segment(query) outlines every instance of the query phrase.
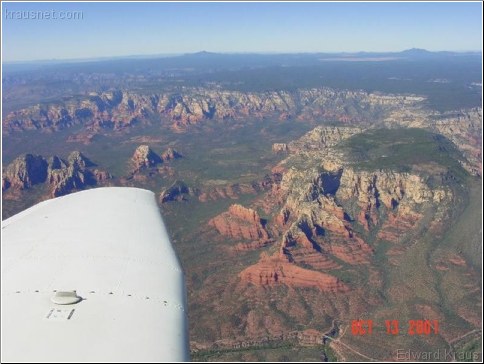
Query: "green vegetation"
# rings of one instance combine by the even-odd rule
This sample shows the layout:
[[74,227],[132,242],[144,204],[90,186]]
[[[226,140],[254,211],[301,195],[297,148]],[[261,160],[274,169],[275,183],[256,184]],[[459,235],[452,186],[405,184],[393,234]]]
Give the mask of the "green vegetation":
[[207,57],[192,55],[147,59],[129,59],[46,65],[8,71],[12,66],[6,66],[3,90],[4,94],[3,117],[8,112],[37,103],[52,102],[91,91],[119,88],[141,91],[147,94],[178,91],[185,87],[208,87],[221,84],[225,89],[255,92],[274,90],[292,90],[325,86],[339,89],[362,90],[375,92],[423,95],[427,97],[429,107],[441,111],[482,106],[482,88],[475,85],[482,80],[482,63],[480,54],[453,57],[409,58],[379,62],[369,62],[321,61],[321,58],[330,58],[336,55],[306,54],[282,55],[232,55],[214,54]]
[[453,143],[441,135],[418,128],[400,128],[398,129],[378,129],[370,130],[364,133],[355,135],[342,143],[340,148],[345,151],[356,168],[369,170],[388,169],[404,172],[410,172],[414,166],[430,165],[442,167],[448,173],[450,178],[454,178],[463,183],[469,176],[458,161],[464,159]]
[[482,357],[482,342],[479,336],[472,338],[466,342],[466,341],[456,348],[455,352],[455,356],[457,361],[468,362],[478,362]]
[[314,362],[327,361],[332,362],[336,361],[336,356],[330,347],[326,345],[322,345],[309,347],[299,346],[290,341],[284,341],[280,342],[270,343],[264,345],[252,347],[232,349],[214,349],[192,353],[191,358],[194,361],[270,361],[289,362],[293,361],[310,362]]
[[[427,312],[440,314],[442,327],[451,339],[476,328],[474,312],[480,301],[480,281],[482,245],[479,228],[482,215],[480,180],[473,179],[461,166],[462,155],[450,141],[442,136],[422,129],[374,129],[351,137],[340,145],[357,169],[371,170],[384,169],[422,173],[431,187],[444,184],[451,189],[454,197],[447,216],[442,217],[442,231],[428,231],[436,211],[432,208],[418,210],[425,217],[397,242],[379,241],[376,230],[367,233],[356,221],[353,227],[375,251],[370,265],[353,265],[334,259],[342,268],[327,272],[353,287],[364,287],[365,297],[348,296],[347,303],[312,289],[294,289],[283,286],[264,289],[263,293],[250,285],[241,291],[236,277],[241,270],[258,261],[261,251],[274,253],[281,247],[276,244],[264,249],[236,253],[230,248],[238,242],[218,235],[207,226],[209,220],[235,203],[247,206],[260,196],[256,193],[201,202],[193,195],[186,201],[165,203],[161,208],[174,245],[184,266],[187,279],[191,340],[209,342],[249,334],[247,316],[256,317],[262,327],[266,316],[286,330],[311,328],[324,331],[339,314],[349,322],[359,311],[379,324],[373,337],[344,336],[343,342],[371,357],[391,359],[395,347],[428,348],[448,348],[449,338],[439,335],[431,337],[388,336],[381,327],[385,319],[397,319],[403,323],[410,319],[427,319]],[[206,121],[203,127],[193,126],[188,133],[176,134],[154,117],[150,126],[140,126],[117,133],[107,132],[96,136],[93,143],[65,142],[69,135],[82,131],[80,125],[51,134],[32,132],[12,135],[4,139],[2,159],[7,163],[21,153],[38,153],[46,157],[55,154],[65,158],[71,150],[80,150],[96,163],[119,178],[129,175],[129,160],[138,144],[148,144],[157,154],[173,146],[186,157],[166,163],[167,171],[129,183],[158,192],[178,179],[195,189],[204,190],[260,180],[286,155],[273,153],[270,148],[274,142],[290,142],[315,126],[295,121],[245,120],[243,128],[230,121]],[[428,95],[429,106],[444,110],[480,105],[480,89],[467,87],[469,82],[480,80],[480,71],[466,72],[455,69],[436,70],[427,62],[424,71],[414,72],[415,80],[405,80],[406,74],[415,66],[405,62],[388,62],[351,64],[338,62],[298,67],[258,67],[251,69],[217,70],[206,73],[181,73],[170,81],[169,87],[207,85],[213,81],[228,89],[247,91],[288,90],[321,86]],[[265,345],[234,349],[215,349],[193,353],[194,361],[230,360],[241,361],[271,360],[278,361],[333,361],[337,358],[328,346],[300,347],[293,342],[276,342]],[[37,101],[48,102],[60,97],[66,89],[47,95],[40,82],[31,90],[20,87],[9,95],[18,96],[19,102],[11,102],[9,111]],[[45,186],[34,186],[22,201],[4,200],[3,213],[17,212],[36,202],[47,192]],[[320,167],[320,161],[301,154],[289,158],[287,167],[294,166],[301,170]],[[148,93],[166,91],[163,79],[129,84],[130,88]],[[482,351],[477,338],[465,337],[457,351]],[[347,113],[367,116],[371,111],[349,104]],[[443,84],[427,81],[431,78],[449,78],[457,81]],[[464,259],[463,263],[453,266],[449,262],[455,255]],[[359,355],[347,351],[347,359],[362,360]],[[355,217],[357,211],[345,206],[345,210]],[[385,221],[387,217],[382,210],[378,220]],[[72,89],[78,92],[89,90],[80,87]],[[354,200],[347,204],[359,208]],[[438,270],[439,264],[451,268]]]

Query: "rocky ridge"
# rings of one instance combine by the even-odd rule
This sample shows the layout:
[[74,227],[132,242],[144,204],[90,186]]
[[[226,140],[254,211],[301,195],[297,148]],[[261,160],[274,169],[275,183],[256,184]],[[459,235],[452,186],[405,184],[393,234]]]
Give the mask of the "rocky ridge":
[[46,160],[40,155],[25,154],[18,157],[6,167],[2,174],[2,191],[9,188],[18,189],[24,189],[29,188],[36,184],[44,182],[47,176],[47,169],[48,165]]
[[60,103],[54,103],[47,105],[37,105],[9,113],[3,120],[3,130],[7,133],[25,130],[59,130],[80,124],[90,133],[106,129],[120,130],[138,123],[150,123],[154,120],[167,120],[174,130],[182,131],[191,125],[208,120],[231,120],[244,119],[248,117],[261,118],[272,116],[285,119],[292,118],[303,120],[328,119],[337,120],[343,123],[369,123],[373,115],[403,108],[418,108],[424,98],[415,96],[385,95],[360,91],[337,91],[329,88],[303,89],[292,92],[283,91],[261,92],[247,92],[216,90],[201,88],[192,88],[180,93],[173,93],[144,95],[122,90],[113,90],[100,93],[92,92],[84,97]]
[[238,199],[240,195],[249,194],[256,194],[264,191],[268,191],[280,183],[282,177],[281,173],[275,172],[266,175],[260,180],[256,180],[249,183],[235,183],[227,185],[213,186],[204,186],[199,192],[198,197],[201,202],[205,202],[210,200],[227,199],[225,198]]
[[176,180],[172,185],[167,188],[163,189],[160,193],[159,200],[161,204],[166,203],[172,201],[183,201],[187,199],[187,196],[193,196],[198,194],[197,191],[192,188],[187,186],[184,182]]
[[265,222],[261,219],[259,215],[254,209],[246,208],[238,204],[234,204],[229,207],[228,211],[215,217],[209,221],[209,225],[213,226],[220,234],[234,239],[254,241],[253,240],[259,241],[260,240],[264,241],[269,239],[269,235],[264,226]]
[[[295,91],[245,92],[203,88],[186,88],[180,93],[169,93],[145,95],[123,90],[113,90],[99,93],[95,92],[60,103],[54,103],[46,105],[36,105],[9,113],[2,121],[4,134],[27,130],[55,131],[82,124],[83,129],[75,135],[69,135],[68,140],[90,144],[97,134],[107,130],[121,130],[140,123],[145,124],[159,123],[179,132],[187,131],[191,125],[202,124],[209,120],[231,120],[233,124],[249,118],[257,119],[272,118],[302,120],[311,122],[324,120],[341,125],[355,125],[361,128],[376,127],[413,127],[430,129],[447,137],[463,152],[469,162],[463,164],[464,168],[474,175],[480,175],[482,171],[482,108],[477,108],[440,113],[424,107],[425,98],[414,95],[396,95],[344,90],[337,90],[324,87],[315,89],[300,89]],[[291,150],[291,145],[274,145],[275,151]]]
[[159,164],[172,160],[184,157],[179,152],[172,148],[169,148],[161,154],[161,156],[156,153],[147,145],[141,145],[136,148],[131,159],[131,162],[133,166],[132,172],[133,174],[149,168],[154,167]]
[[49,197],[57,197],[101,183],[103,183],[112,178],[108,172],[95,168],[95,164],[93,163],[79,151],[73,151],[65,161],[57,156],[53,156],[47,159],[39,155],[34,155],[28,154],[19,156],[7,166],[3,172],[2,183],[2,191],[13,190],[19,191],[30,188],[35,185],[43,184],[48,185],[49,191]]
[[133,171],[138,172],[143,169],[155,166],[163,161],[160,156],[153,151],[148,145],[139,145],[136,149],[131,159],[134,166]]
[[[343,264],[352,265],[370,265],[374,254],[374,243],[368,236],[373,235],[380,239],[396,244],[403,244],[412,237],[408,233],[425,223],[428,216],[432,216],[436,222],[443,216],[446,204],[452,199],[452,191],[444,187],[429,188],[422,177],[416,174],[384,170],[367,171],[357,170],[348,163],[341,151],[334,147],[354,134],[362,132],[362,128],[338,127],[317,127],[298,140],[289,144],[289,155],[276,169],[283,171],[281,183],[271,186],[260,205],[275,213],[274,217],[267,225],[274,239],[279,242],[275,251],[262,254],[259,262],[244,269],[239,275],[241,282],[262,286],[283,285],[295,287],[311,287],[324,291],[345,291],[352,288],[328,272],[341,269]],[[254,219],[248,217],[242,221],[230,210],[210,222],[220,234],[232,239],[253,238],[256,234],[242,234],[239,225],[243,226]],[[252,244],[256,248],[262,248],[262,244]]]

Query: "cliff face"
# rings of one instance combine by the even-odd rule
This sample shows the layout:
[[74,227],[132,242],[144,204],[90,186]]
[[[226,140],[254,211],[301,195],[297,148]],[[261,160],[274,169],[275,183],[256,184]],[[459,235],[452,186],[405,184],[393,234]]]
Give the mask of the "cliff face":
[[432,123],[432,128],[439,133],[445,136],[455,144],[468,160],[468,163],[463,165],[466,170],[472,174],[482,176],[482,108],[476,108],[471,110],[463,110],[456,113],[449,113],[439,117]]
[[63,195],[95,185],[99,182],[107,180],[111,178],[110,174],[104,171],[97,169],[92,169],[95,165],[81,153],[78,151],[74,151],[68,157],[66,161],[57,156],[53,156],[47,159],[41,156],[33,156],[28,154],[17,158],[7,166],[4,172],[2,184],[2,190],[20,190],[27,189],[37,184],[44,184],[49,186],[49,193],[48,197],[55,197]]
[[47,176],[47,167],[48,169],[47,161],[42,156],[38,155],[27,154],[18,157],[11,163],[6,168],[3,172],[2,183],[2,190],[5,190],[9,188],[20,189],[24,189],[29,188],[36,184],[44,182]]
[[[473,175],[481,175],[482,171],[482,108],[439,113],[423,107],[424,98],[418,96],[388,95],[345,90],[339,91],[327,88],[303,89],[292,92],[283,91],[265,92],[246,92],[192,88],[180,93],[143,95],[127,91],[117,90],[100,93],[91,93],[80,99],[57,104],[37,105],[9,113],[3,120],[3,133],[27,130],[42,130],[55,131],[82,124],[83,130],[69,137],[69,141],[80,141],[87,144],[91,142],[97,133],[107,130],[120,130],[140,123],[149,124],[156,120],[178,132],[186,131],[191,125],[202,123],[207,120],[230,120],[234,123],[250,118],[260,119],[270,117],[284,119],[290,118],[307,121],[330,120],[344,124],[368,127],[377,125],[389,127],[415,127],[433,130],[449,138],[469,160],[462,166]],[[337,128],[316,129],[303,141],[298,141],[285,145],[274,144],[275,151],[294,151],[302,147],[301,142],[317,147],[329,147],[340,140],[359,132],[358,128]],[[168,158],[176,158],[175,154],[169,152]]]
[[183,155],[176,150],[172,148],[168,148],[165,152],[162,153],[161,158],[163,161],[167,161],[177,159],[183,158]]
[[369,264],[372,258],[373,248],[366,241],[365,234],[358,233],[357,227],[363,227],[368,234],[377,234],[379,238],[395,243],[403,240],[410,231],[409,227],[417,227],[426,210],[433,208],[438,210],[441,203],[450,200],[451,192],[442,188],[430,189],[419,176],[406,173],[399,173],[391,171],[356,171],[348,166],[335,173],[321,171],[317,169],[301,171],[289,170],[281,185],[281,193],[285,202],[280,211],[277,220],[283,231],[280,254],[287,256],[290,261],[310,263],[314,267],[325,268],[338,266],[337,261],[341,260],[349,264]]
[[247,268],[238,275],[244,283],[250,283],[257,286],[272,286],[280,284],[292,287],[304,287],[315,288],[322,291],[341,292],[346,292],[349,287],[335,277],[328,274],[301,268],[294,264],[288,263],[286,260],[276,256],[272,257],[263,254],[259,262]]
[[39,129],[59,130],[78,124],[84,125],[85,129],[92,132],[107,129],[119,130],[141,122],[150,123],[150,118],[154,117],[163,120],[168,120],[174,130],[183,131],[189,126],[210,119],[218,120],[251,118],[260,118],[272,116],[285,119],[294,117],[303,120],[314,120],[320,118],[328,118],[345,123],[362,123],[371,121],[371,115],[387,110],[418,105],[424,98],[396,96],[385,96],[357,91],[337,91],[327,88],[299,90],[294,92],[280,91],[258,93],[254,92],[223,91],[197,88],[188,89],[182,94],[162,94],[144,95],[118,90],[100,93],[91,93],[80,100],[48,105],[38,105],[10,113],[3,120],[4,132]]
[[340,181],[340,186],[335,197],[341,201],[355,200],[359,210],[356,218],[361,225],[368,231],[379,223],[379,211],[383,209],[393,212],[402,211],[412,212],[418,210],[418,205],[438,203],[446,197],[446,191],[439,189],[432,190],[423,182],[420,176],[407,173],[399,173],[391,171],[382,171],[370,172],[362,171],[356,172],[352,169],[346,168],[342,174]]
[[161,157],[154,152],[148,145],[139,145],[136,149],[131,159],[134,166],[133,171],[137,172],[145,168],[153,167],[157,164],[162,163]]
[[159,199],[160,203],[166,203],[172,201],[181,201],[186,200],[187,196],[193,196],[197,194],[197,191],[187,186],[184,182],[180,181],[175,181],[171,186],[162,190],[160,194]]
[[286,152],[288,151],[288,147],[286,143],[274,143],[272,146],[272,151],[278,153],[282,152]]
[[[296,141],[289,144],[289,155],[276,169],[284,171],[280,183],[271,187],[259,205],[268,207],[275,215],[266,225],[275,240],[279,242],[276,250],[272,249],[272,253],[263,253],[257,263],[243,270],[239,275],[242,282],[258,286],[284,285],[294,287],[312,287],[322,291],[343,292],[352,287],[328,272],[343,269],[343,264],[347,266],[370,266],[374,258],[375,239],[400,244],[405,241],[425,223],[438,223],[452,197],[452,191],[444,186],[430,188],[419,174],[398,172],[390,170],[356,170],[336,146],[342,141],[363,130],[355,128],[318,127]],[[233,239],[264,239],[260,231],[259,216],[251,209],[233,206],[226,212],[211,220],[210,224],[223,236]],[[260,244],[256,248],[265,246]]]
[[[390,95],[344,90],[339,91],[328,88],[302,89],[294,91],[244,92],[202,88],[187,88],[181,93],[169,93],[146,95],[120,90],[115,90],[99,93],[92,92],[80,99],[45,105],[37,105],[9,113],[2,121],[4,134],[26,130],[40,130],[55,131],[82,124],[83,129],[75,135],[69,136],[69,140],[90,144],[97,134],[107,130],[121,130],[141,123],[150,125],[158,120],[160,124],[179,132],[184,132],[191,126],[209,120],[230,120],[234,123],[243,122],[248,118],[256,119],[271,118],[303,120],[311,122],[325,120],[366,128],[373,126],[426,128],[446,136],[463,152],[468,161],[462,166],[473,175],[481,175],[482,171],[482,108],[441,113],[425,108],[423,97],[407,95]],[[342,138],[348,138],[347,133],[357,133],[358,129],[325,129],[325,135],[316,129],[313,136],[304,140],[314,146],[330,146]],[[289,145],[275,144],[275,151],[298,150],[300,140]]]
[[151,101],[150,97],[132,94],[118,90],[102,93],[91,93],[83,99],[64,103],[52,104],[45,106],[37,105],[24,109],[10,113],[3,121],[5,131],[42,129],[59,130],[78,124],[84,124],[87,130],[97,130],[107,128],[118,130],[135,124],[140,120],[144,120],[149,116]]
[[249,194],[256,194],[263,191],[268,191],[280,184],[282,176],[279,172],[273,172],[275,173],[268,174],[261,180],[256,180],[249,183],[237,183],[228,185],[214,186],[204,188],[200,191],[199,198],[200,202],[205,202],[211,200],[226,199],[224,198],[237,199],[240,195]]
[[434,111],[423,108],[404,108],[391,110],[383,119],[381,125],[389,128],[402,127],[411,127],[424,128],[431,130],[444,136],[454,143],[457,148],[461,151],[468,161],[462,165],[470,174],[478,176],[482,175],[482,107],[469,109],[459,110],[442,113],[438,113]]
[[234,239],[255,240],[265,240],[269,239],[269,235],[264,226],[263,225],[263,221],[255,210],[236,204],[230,206],[227,212],[221,214],[209,221],[209,225],[213,226],[220,234]]
[[301,138],[288,144],[288,149],[292,152],[304,151],[319,150],[337,145],[340,141],[347,139],[351,136],[362,132],[363,128],[349,127],[327,127],[321,126],[315,128],[307,133]]
[[154,167],[161,163],[171,161],[171,160],[183,158],[183,155],[174,149],[173,148],[169,148],[162,153],[161,156],[156,153],[147,145],[141,145],[136,148],[131,159],[131,164],[133,165],[132,172],[133,174],[149,168]]
[[[67,163],[56,156],[52,157],[49,161],[48,183],[50,184],[52,197],[64,195],[76,190],[81,190],[89,186],[93,186],[98,182],[97,179],[100,175],[96,174],[88,168],[94,165],[91,161],[86,158],[83,154],[77,151],[74,151],[68,156]],[[101,174],[103,179],[110,178],[107,176]]]

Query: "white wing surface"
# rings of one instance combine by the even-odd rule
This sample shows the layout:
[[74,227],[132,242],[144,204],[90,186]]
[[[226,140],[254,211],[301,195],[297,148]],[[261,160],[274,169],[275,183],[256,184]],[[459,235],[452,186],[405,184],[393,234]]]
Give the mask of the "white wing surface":
[[2,361],[51,361],[55,362],[78,361],[185,361],[189,359],[185,285],[182,269],[172,247],[153,193],[142,189],[113,187],[93,189],[42,202],[2,222],[2,308],[1,317],[2,339]]

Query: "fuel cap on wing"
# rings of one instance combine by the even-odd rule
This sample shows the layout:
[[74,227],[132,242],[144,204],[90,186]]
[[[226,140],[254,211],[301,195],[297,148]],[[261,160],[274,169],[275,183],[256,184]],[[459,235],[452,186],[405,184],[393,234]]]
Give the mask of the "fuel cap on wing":
[[78,296],[75,290],[72,290],[68,291],[59,291],[55,292],[55,295],[51,297],[51,301],[56,304],[61,305],[66,305],[75,304],[81,301],[82,297]]

